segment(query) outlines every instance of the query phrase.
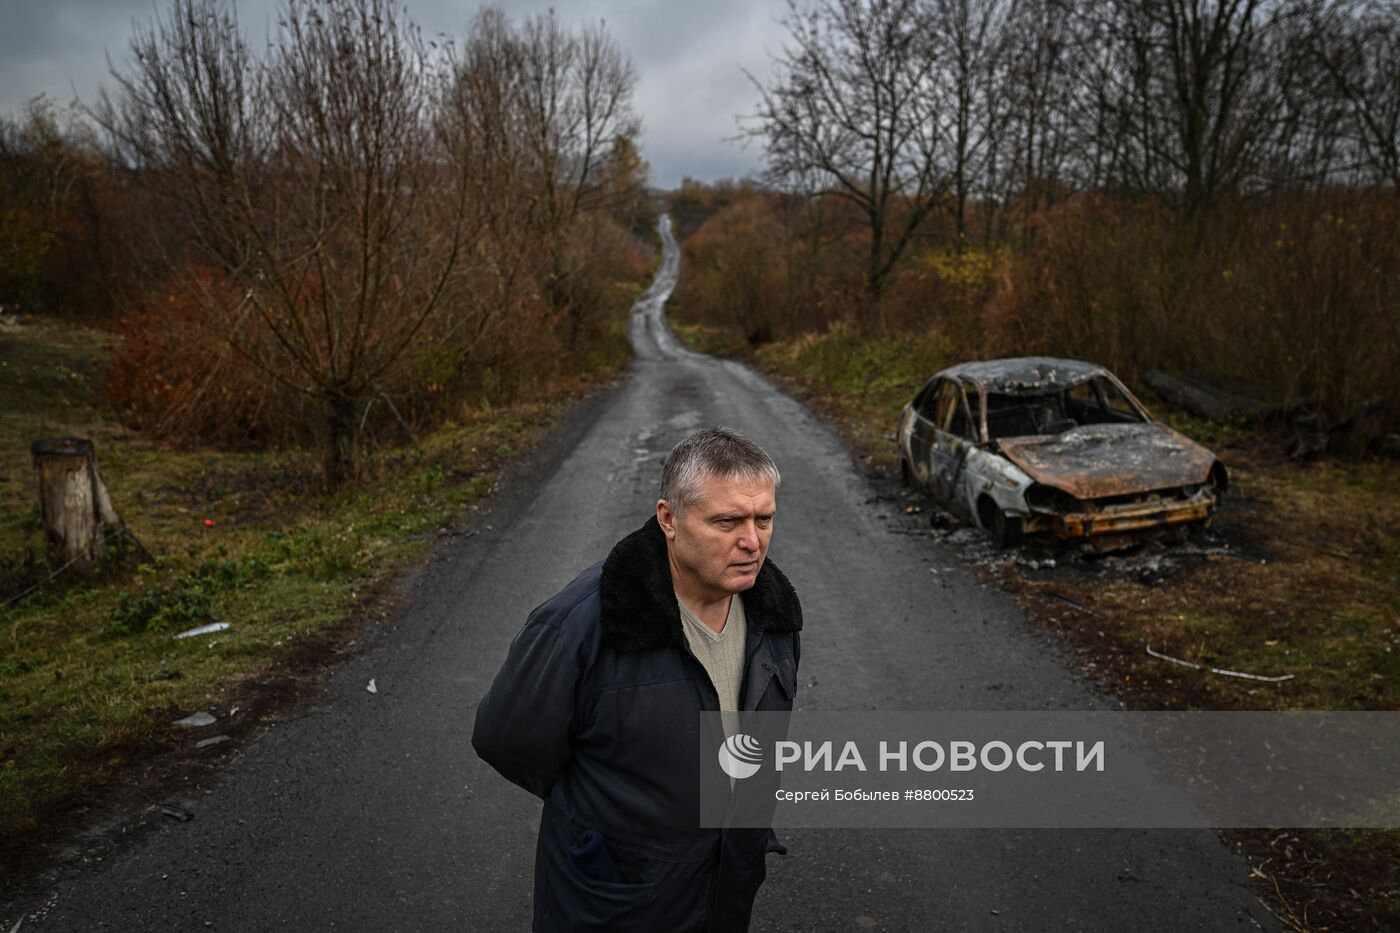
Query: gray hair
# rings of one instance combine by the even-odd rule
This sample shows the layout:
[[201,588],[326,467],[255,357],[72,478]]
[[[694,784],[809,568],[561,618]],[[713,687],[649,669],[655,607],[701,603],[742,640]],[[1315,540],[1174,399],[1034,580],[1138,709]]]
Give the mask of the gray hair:
[[776,491],[782,478],[773,460],[759,445],[747,437],[727,427],[714,427],[691,434],[678,443],[668,455],[664,463],[660,496],[678,516],[683,516],[688,507],[700,501],[701,483],[706,476],[718,478],[750,478],[771,480]]

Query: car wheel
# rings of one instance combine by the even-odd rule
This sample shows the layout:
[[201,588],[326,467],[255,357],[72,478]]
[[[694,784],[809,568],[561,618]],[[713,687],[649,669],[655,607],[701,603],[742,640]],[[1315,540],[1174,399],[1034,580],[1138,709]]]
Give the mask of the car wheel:
[[1010,514],[998,508],[993,507],[992,512],[992,520],[989,530],[993,540],[998,548],[1005,549],[1017,546],[1021,543],[1023,536],[1023,522],[1020,516]]

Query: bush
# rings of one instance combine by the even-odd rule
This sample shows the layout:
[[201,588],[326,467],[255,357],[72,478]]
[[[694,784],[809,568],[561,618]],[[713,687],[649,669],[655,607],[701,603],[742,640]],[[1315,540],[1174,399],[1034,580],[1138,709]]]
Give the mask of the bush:
[[[1333,425],[1354,414],[1365,403],[1393,400],[1395,347],[1400,343],[1400,241],[1393,234],[1399,219],[1394,202],[1359,191],[1284,196],[1224,211],[1200,227],[1179,223],[1150,207],[1119,206],[1099,197],[1080,196],[1038,219],[1038,244],[1012,262],[1009,276],[988,303],[989,353],[1046,353],[1084,357],[1103,363],[1130,381],[1152,367],[1246,382],[1262,388],[1285,404],[1316,408]],[[1393,406],[1370,424],[1369,436],[1400,427],[1400,413]],[[1362,448],[1369,438],[1358,433],[1352,441]]]

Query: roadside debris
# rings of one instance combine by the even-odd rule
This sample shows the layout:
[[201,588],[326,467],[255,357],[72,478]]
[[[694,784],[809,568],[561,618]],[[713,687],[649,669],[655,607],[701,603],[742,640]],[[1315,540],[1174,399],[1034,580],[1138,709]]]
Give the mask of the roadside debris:
[[1072,600],[1057,593],[1047,591],[1046,595],[1079,611],[1094,617],[1103,618],[1103,614],[1095,610],[1082,605]]
[[1290,412],[1289,421],[1295,432],[1294,439],[1288,450],[1289,458],[1296,460],[1306,460],[1325,455],[1332,447],[1336,438],[1358,429],[1384,411],[1384,406],[1378,402],[1370,401],[1361,405],[1350,415],[1340,421],[1329,424],[1322,414],[1304,407]]
[[366,688],[367,692],[373,694],[377,694],[378,692],[375,679],[371,678],[368,683]]
[[176,634],[174,638],[181,639],[208,634],[225,630],[230,627],[229,623],[223,622],[215,622],[186,630]]
[[174,722],[175,725],[193,728],[199,728],[211,725],[217,721],[216,717],[204,711],[199,711]]
[[1360,429],[1384,411],[1385,406],[1377,400],[1365,401],[1340,421],[1330,421],[1319,412],[1304,404],[1287,404],[1264,389],[1244,382],[1197,374],[1175,377],[1150,368],[1142,376],[1142,383],[1163,398],[1206,420],[1221,423],[1287,422],[1295,435],[1287,450],[1291,459],[1305,460],[1324,455],[1332,448],[1338,438]]
[[1163,398],[1199,417],[1218,422],[1238,418],[1256,420],[1278,414],[1282,407],[1278,403],[1269,401],[1265,392],[1257,387],[1237,382],[1225,386],[1197,375],[1177,378],[1155,369],[1148,369],[1142,376],[1142,384]]
[[160,809],[163,814],[179,822],[188,822],[194,818],[194,814],[180,807],[168,804],[161,804]]
[[1150,645],[1145,645],[1147,655],[1178,665],[1219,675],[1271,683],[1278,683],[1293,679],[1295,675],[1289,674],[1278,676],[1265,676],[1210,667],[1170,656],[1153,650]]
[[889,534],[930,538],[954,549],[963,561],[993,570],[1014,569],[1032,579],[1079,579],[1086,578],[1134,580],[1152,586],[1159,585],[1176,574],[1200,563],[1225,557],[1240,558],[1240,553],[1212,531],[1181,541],[1166,544],[1151,538],[1127,540],[1123,549],[1106,554],[1087,548],[1084,543],[1032,543],[1012,551],[999,550],[977,529],[961,524],[941,509],[932,509],[930,527],[922,528],[911,522],[891,522],[882,529]]
[[225,734],[221,734],[200,740],[196,744],[196,749],[202,749],[226,742],[231,741],[231,737]]

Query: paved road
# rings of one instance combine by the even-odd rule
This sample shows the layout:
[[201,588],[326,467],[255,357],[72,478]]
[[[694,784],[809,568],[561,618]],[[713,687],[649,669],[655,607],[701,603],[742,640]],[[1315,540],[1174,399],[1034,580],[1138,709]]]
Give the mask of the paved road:
[[[528,611],[644,520],[653,507],[661,459],[675,441],[700,425],[730,424],[762,440],[784,475],[772,552],[803,598],[806,618],[799,709],[1086,709],[1112,706],[1075,679],[1045,637],[1032,631],[1010,600],[967,575],[926,572],[957,561],[932,541],[889,532],[902,518],[896,507],[875,501],[839,438],[813,415],[744,366],[686,352],[665,328],[661,311],[677,274],[677,251],[667,227],[665,260],[656,282],[632,312],[638,360],[624,384],[585,403],[473,522],[480,533],[453,543],[407,582],[406,607],[375,646],[331,675],[321,703],[268,733],[207,793],[187,802],[197,819],[166,826],[56,890],[46,918],[25,928],[75,930],[527,930],[533,839],[540,804],[481,765],[468,746],[473,711]],[[770,879],[759,896],[756,931],[928,930],[1248,930],[1277,928],[1245,886],[1246,867],[1208,831],[820,831],[785,832],[791,856],[770,860]]]

